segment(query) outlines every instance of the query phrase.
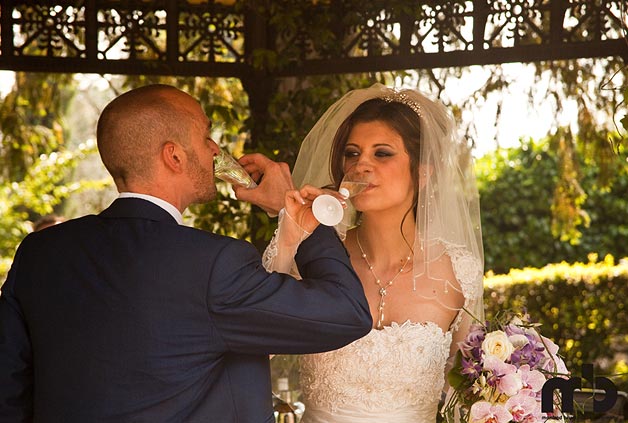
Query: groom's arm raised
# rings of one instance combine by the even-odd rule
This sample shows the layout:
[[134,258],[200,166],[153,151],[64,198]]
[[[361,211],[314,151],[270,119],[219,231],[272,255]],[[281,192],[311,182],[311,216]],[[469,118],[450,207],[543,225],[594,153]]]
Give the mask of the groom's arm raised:
[[274,272],[268,274],[262,266],[259,255],[253,246],[242,241],[234,240],[224,247],[210,265],[213,269],[207,298],[212,319],[229,350],[240,353],[253,354],[294,354],[320,352],[339,348],[367,334],[372,329],[372,319],[362,286],[352,267],[347,253],[332,227],[319,226],[300,246],[296,258],[302,280],[297,280],[286,274]]

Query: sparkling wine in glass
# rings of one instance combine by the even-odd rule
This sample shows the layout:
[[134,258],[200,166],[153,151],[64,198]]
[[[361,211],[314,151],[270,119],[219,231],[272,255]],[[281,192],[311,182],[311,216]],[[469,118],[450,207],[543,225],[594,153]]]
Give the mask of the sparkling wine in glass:
[[369,183],[366,179],[358,177],[350,178],[346,176],[342,181],[339,188],[339,192],[344,198],[349,199],[357,195],[367,188]]
[[[340,201],[334,196],[327,194],[322,194],[315,199],[312,204],[312,211],[316,219],[322,224],[329,226],[334,226],[341,222],[344,215],[344,209]],[[357,195],[368,187],[370,174],[351,171],[346,173],[342,180],[338,191],[343,198],[349,199]]]
[[219,154],[214,157],[214,171],[215,177],[234,185],[240,185],[250,189],[256,187],[257,185],[251,177],[235,159],[235,158],[221,148],[219,150]]

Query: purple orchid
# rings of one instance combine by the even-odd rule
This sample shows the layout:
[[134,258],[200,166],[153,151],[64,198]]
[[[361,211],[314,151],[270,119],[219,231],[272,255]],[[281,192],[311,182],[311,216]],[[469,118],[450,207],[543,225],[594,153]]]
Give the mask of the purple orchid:
[[480,325],[474,324],[470,327],[470,331],[463,342],[458,343],[459,348],[463,356],[469,358],[477,360],[481,360],[481,345],[485,338],[486,334],[484,328]]
[[468,376],[472,381],[478,378],[482,370],[482,366],[477,362],[471,359],[469,359],[462,357],[462,369],[461,374]]

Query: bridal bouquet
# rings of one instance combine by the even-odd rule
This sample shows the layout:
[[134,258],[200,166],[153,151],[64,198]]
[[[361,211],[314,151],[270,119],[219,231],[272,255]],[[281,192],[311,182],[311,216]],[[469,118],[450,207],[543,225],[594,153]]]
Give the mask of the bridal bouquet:
[[[454,365],[448,375],[448,380],[454,391],[448,397],[443,410],[443,416],[448,423],[456,421],[456,409],[460,412],[460,421],[473,423],[544,422],[549,417],[541,412],[541,391],[546,380],[553,377],[568,377],[568,372],[562,359],[557,355],[558,347],[549,339],[540,335],[537,329],[539,325],[530,322],[527,316],[510,315],[493,322],[488,322],[483,325],[474,323],[464,341],[459,343]],[[560,414],[559,396],[554,396],[555,416]]]

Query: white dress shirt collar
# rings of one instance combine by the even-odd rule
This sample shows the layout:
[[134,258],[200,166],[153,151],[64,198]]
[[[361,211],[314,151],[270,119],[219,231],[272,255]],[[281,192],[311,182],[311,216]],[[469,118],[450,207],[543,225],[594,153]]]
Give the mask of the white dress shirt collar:
[[123,192],[119,194],[119,198],[137,198],[146,200],[151,202],[162,208],[172,215],[179,225],[183,225],[183,219],[182,215],[176,207],[162,199],[150,195],[130,192]]

